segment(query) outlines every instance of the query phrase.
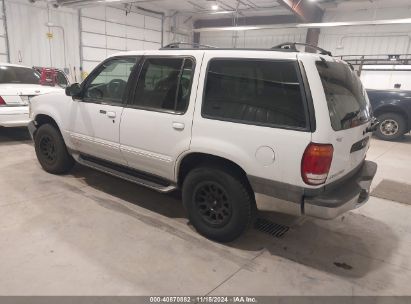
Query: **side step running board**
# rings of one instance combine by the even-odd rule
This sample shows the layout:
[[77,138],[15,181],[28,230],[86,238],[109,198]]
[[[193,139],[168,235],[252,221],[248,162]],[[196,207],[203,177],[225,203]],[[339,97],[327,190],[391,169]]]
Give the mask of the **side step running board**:
[[[73,156],[77,162],[83,165],[110,175],[115,176],[142,186],[147,187],[160,192],[164,193],[171,192],[177,188],[172,184],[164,185],[134,175],[111,167],[107,166],[100,162],[95,162],[92,158],[84,157],[78,154]],[[130,169],[126,171],[130,171]]]

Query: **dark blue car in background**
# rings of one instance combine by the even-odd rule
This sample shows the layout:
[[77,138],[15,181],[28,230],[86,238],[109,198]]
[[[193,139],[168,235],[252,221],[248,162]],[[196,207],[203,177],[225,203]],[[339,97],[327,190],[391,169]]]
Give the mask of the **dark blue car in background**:
[[411,128],[411,91],[401,90],[372,90],[368,89],[367,91],[374,115],[380,122],[380,124],[374,134],[379,138],[385,140],[396,140],[401,138],[404,134],[409,132]]

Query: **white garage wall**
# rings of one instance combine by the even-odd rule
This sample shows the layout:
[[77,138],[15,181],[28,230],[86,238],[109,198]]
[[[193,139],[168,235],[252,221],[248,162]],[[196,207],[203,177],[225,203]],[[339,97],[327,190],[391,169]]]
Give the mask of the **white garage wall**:
[[97,7],[80,9],[81,35],[81,46],[83,71],[88,74],[96,65],[110,55],[120,51],[136,50],[157,49],[161,47],[162,31],[162,20],[160,15],[157,16],[145,15],[141,13],[131,12],[126,13],[124,9],[107,6],[101,6]]
[[[411,27],[408,23],[403,25],[398,25],[341,27],[321,28],[319,40],[319,46],[331,51],[334,55],[365,54],[388,54],[411,53]],[[233,37],[238,36],[237,41],[237,47],[247,47],[266,48],[279,43],[291,41],[301,42],[305,42],[306,38],[306,29],[274,29],[254,30],[234,32],[229,31],[201,32],[200,37],[201,43],[225,47],[233,47]],[[384,19],[410,18],[411,14],[411,6],[405,7],[387,8],[373,9],[370,3],[370,8],[361,10],[326,10],[323,20],[325,22],[348,21],[360,21]]]
[[9,61],[8,57],[7,44],[7,38],[5,26],[5,18],[3,12],[3,1],[0,1],[0,62],[7,62]]
[[172,13],[166,15],[164,25],[164,46],[173,42],[181,42],[192,43],[192,35],[193,23],[192,19],[186,15],[179,15]]
[[[361,79],[365,87],[371,89],[394,89],[394,84],[401,84],[401,90],[411,90],[411,65],[403,65],[401,66],[385,66],[385,68],[392,70],[378,71],[362,71]],[[369,68],[381,69],[381,66],[370,66],[372,65],[366,67]],[[394,71],[399,68],[403,69],[407,69],[410,71]]]
[[[399,24],[397,25],[369,26],[354,26],[327,28],[322,28],[320,33],[319,46],[323,47],[336,55],[353,55],[390,54],[411,53],[411,47],[410,43],[411,37],[411,26],[408,24]],[[342,12],[332,11],[326,11],[324,18],[324,22],[352,21],[362,21],[386,19],[410,18],[411,14],[411,7],[405,7],[403,8],[393,8],[375,9]]]
[[237,42],[236,46],[239,48],[270,48],[281,43],[288,42],[305,42],[307,30],[296,28],[294,29],[264,29],[260,30],[238,31],[239,32],[231,31],[205,32],[200,32],[200,40],[202,44],[229,48],[234,46],[235,37],[237,36]]
[[[331,51],[335,55],[366,55],[411,54],[411,27],[408,23],[403,25],[366,26],[322,28],[320,33],[319,46]],[[324,19],[325,22],[350,21],[358,21],[407,18],[411,16],[411,7],[404,7],[402,8],[395,8],[373,9],[341,12],[330,10],[325,12]],[[392,69],[392,71],[363,71],[361,77],[366,88],[383,89],[393,89],[395,83],[401,83],[401,89],[411,89],[411,71],[400,72],[395,70],[398,66],[386,66],[387,69]],[[363,66],[364,69],[376,68],[372,66]],[[402,68],[411,68],[402,66]]]
[[[61,69],[68,68],[71,80],[74,81],[74,66],[79,71],[80,64],[79,43],[78,10],[60,8],[56,9],[47,7],[46,3],[42,2],[37,2],[34,4],[21,0],[5,0],[5,4],[7,24],[7,28],[9,39],[10,61],[13,63],[17,63],[29,66],[39,66],[60,68]],[[47,27],[47,22],[49,22],[64,29],[64,36],[61,28]],[[47,36],[48,31],[54,35],[50,40]]]

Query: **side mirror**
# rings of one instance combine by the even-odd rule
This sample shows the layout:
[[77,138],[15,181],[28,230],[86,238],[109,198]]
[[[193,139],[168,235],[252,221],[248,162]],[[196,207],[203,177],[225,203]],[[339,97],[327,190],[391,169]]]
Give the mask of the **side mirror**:
[[77,83],[75,83],[71,85],[67,87],[66,86],[65,92],[67,96],[71,96],[74,97],[79,96],[81,92],[81,88],[79,84]]

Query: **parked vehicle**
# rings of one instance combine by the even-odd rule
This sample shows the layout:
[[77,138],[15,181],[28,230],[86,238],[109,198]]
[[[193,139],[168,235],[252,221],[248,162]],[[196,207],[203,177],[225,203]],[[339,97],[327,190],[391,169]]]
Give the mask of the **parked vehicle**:
[[366,202],[370,185],[378,165],[365,159],[373,129],[369,102],[359,79],[347,64],[325,54],[300,53],[295,50],[276,49],[271,51],[208,49],[163,49],[156,51],[125,52],[114,55],[96,67],[82,84],[74,84],[67,88],[66,95],[59,93],[35,98],[32,103],[29,129],[34,139],[37,158],[45,171],[55,174],[67,173],[76,162],[162,192],[169,192],[180,187],[184,205],[191,223],[204,236],[222,242],[231,241],[240,235],[253,221],[257,200],[268,200],[281,212],[331,219]]
[[4,63],[0,63],[0,127],[13,127],[26,126],[30,120],[29,117],[29,102],[32,97],[52,92],[63,91],[61,88],[46,87],[39,84],[40,76],[34,69],[28,67],[17,65]]
[[40,83],[44,85],[54,86],[57,85],[61,87],[61,88],[65,88],[70,85],[70,82],[66,74],[62,70],[54,68],[39,67],[35,66],[37,67],[33,67],[40,75]]
[[411,128],[411,91],[399,90],[374,90],[368,89],[367,93],[373,109],[374,114],[380,122],[380,124],[375,133],[378,138],[385,140],[399,140],[404,134],[409,132]]

